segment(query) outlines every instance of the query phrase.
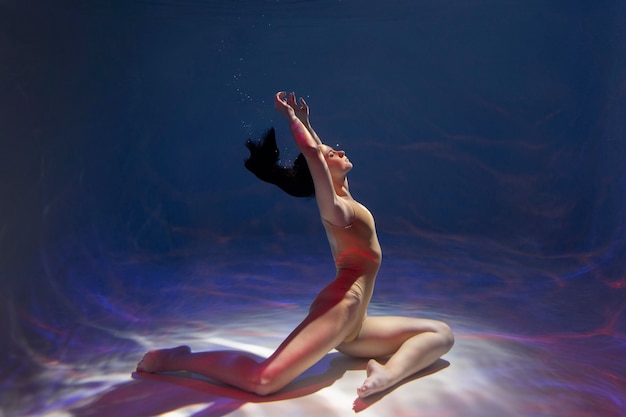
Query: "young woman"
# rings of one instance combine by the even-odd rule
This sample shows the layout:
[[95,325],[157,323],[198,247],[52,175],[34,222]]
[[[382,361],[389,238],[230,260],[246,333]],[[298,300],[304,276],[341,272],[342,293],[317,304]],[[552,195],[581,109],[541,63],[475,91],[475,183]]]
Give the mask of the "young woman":
[[[451,349],[454,342],[453,334],[446,323],[434,320],[400,317],[367,317],[366,310],[371,298],[382,255],[375,229],[374,219],[365,207],[353,199],[348,187],[347,174],[353,166],[343,150],[336,150],[322,143],[309,122],[309,109],[303,98],[297,103],[294,93],[279,92],[275,96],[275,107],[287,120],[296,143],[301,152],[293,167],[289,169],[277,165],[278,152],[272,130],[260,143],[247,143],[252,155],[245,165],[260,178],[273,183],[293,195],[303,196],[314,194],[336,266],[337,275],[317,296],[311,306],[308,315],[269,358],[259,362],[242,352],[226,351],[192,352],[188,346],[150,351],[137,366],[137,370],[148,372],[190,371],[260,395],[267,395],[278,391],[334,349],[348,355],[370,359],[367,365],[365,382],[356,390],[360,397],[365,397],[393,386],[405,378],[429,366]],[[389,358],[383,365],[374,358]],[[269,163],[262,162],[264,156]]]

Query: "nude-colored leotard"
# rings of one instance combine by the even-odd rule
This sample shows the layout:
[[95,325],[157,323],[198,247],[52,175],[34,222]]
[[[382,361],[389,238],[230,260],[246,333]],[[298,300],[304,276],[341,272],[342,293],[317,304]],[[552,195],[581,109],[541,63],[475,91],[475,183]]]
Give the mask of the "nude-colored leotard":
[[322,218],[322,222],[325,228],[337,270],[337,277],[331,285],[340,287],[355,294],[361,299],[358,324],[349,333],[344,342],[352,341],[358,336],[373,292],[376,276],[382,260],[382,254],[376,233],[374,219],[370,212],[362,205],[355,201],[350,201],[355,213],[355,219],[349,226],[343,227],[335,226]]

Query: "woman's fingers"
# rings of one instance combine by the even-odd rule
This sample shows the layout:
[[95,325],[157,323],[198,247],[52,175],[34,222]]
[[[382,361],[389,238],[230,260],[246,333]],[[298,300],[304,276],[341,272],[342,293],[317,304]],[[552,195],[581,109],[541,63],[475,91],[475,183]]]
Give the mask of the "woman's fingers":
[[282,91],[275,94],[275,106],[277,109],[286,106],[287,104],[286,99],[285,101],[286,92]]
[[289,105],[295,109],[296,108],[297,108],[295,92],[291,92],[288,97],[287,101]]
[[288,111],[288,106],[300,114],[304,114],[308,115],[308,106],[305,100],[302,98],[299,99],[300,105],[297,104],[295,92],[292,92],[288,94],[284,91],[280,91],[275,94],[275,107],[278,109],[287,109]]
[[276,93],[275,98],[276,101],[284,101],[285,99],[286,93],[285,91],[281,91]]

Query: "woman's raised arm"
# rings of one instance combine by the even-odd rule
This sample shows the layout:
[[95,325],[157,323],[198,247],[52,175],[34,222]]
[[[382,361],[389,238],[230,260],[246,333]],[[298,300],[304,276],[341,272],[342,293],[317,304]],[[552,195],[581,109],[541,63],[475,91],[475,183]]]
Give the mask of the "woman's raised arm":
[[[287,100],[287,93],[283,91],[284,92],[278,92],[275,96],[275,107],[277,111],[285,116],[288,122],[297,146],[307,159],[314,154],[316,154],[321,142],[318,137],[313,137],[301,119],[296,113],[296,109]],[[294,93],[291,93],[289,98],[295,105]],[[308,121],[308,117],[305,117],[305,121]]]
[[302,122],[312,136],[319,144],[323,144],[321,140],[313,128],[310,122],[309,115],[309,108],[305,100],[301,97],[299,101],[300,105],[296,104],[296,98],[295,93],[291,92],[287,97],[287,103],[294,109],[296,117]]
[[315,133],[311,133],[312,129],[308,120],[308,107],[304,102],[302,107],[297,106],[294,92],[287,97],[287,92],[282,91],[275,94],[275,109],[286,117],[296,144],[306,159],[315,187],[315,194],[321,217],[330,222],[337,225],[349,224],[354,211],[337,195],[330,171],[325,159],[324,151],[325,147]]

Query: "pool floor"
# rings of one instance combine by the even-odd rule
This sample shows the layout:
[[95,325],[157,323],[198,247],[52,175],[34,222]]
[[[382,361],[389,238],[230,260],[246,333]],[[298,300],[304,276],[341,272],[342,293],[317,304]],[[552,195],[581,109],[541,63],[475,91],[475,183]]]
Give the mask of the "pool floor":
[[14,335],[33,367],[12,366],[5,383],[0,416],[205,416],[348,416],[457,416],[461,417],[516,416],[624,416],[626,384],[624,298],[623,282],[598,277],[579,254],[541,259],[488,242],[445,238],[414,239],[381,235],[385,256],[369,315],[403,315],[434,318],[448,322],[457,335],[453,350],[431,367],[387,391],[363,400],[357,397],[356,390],[365,377],[365,360],[350,358],[334,351],[275,396],[259,397],[189,374],[150,375],[134,373],[135,364],[148,349],[188,344],[193,350],[240,349],[262,357],[269,355],[305,315],[314,294],[332,278],[333,267],[322,235],[305,239],[287,235],[279,238],[233,239],[184,253],[145,257],[98,254],[66,265],[61,276],[47,277],[53,296],[55,303],[36,302],[38,311],[20,312],[21,334]]

